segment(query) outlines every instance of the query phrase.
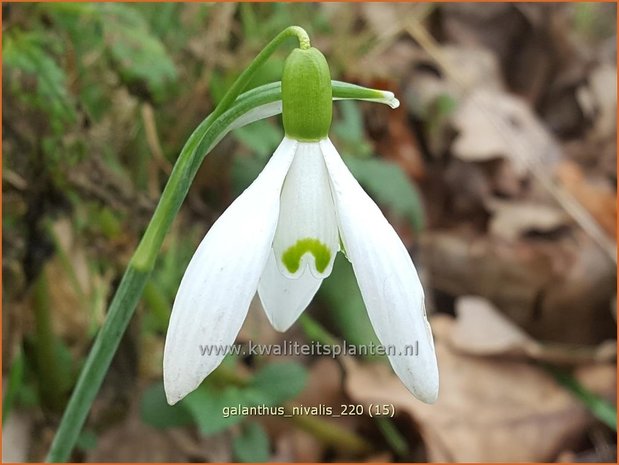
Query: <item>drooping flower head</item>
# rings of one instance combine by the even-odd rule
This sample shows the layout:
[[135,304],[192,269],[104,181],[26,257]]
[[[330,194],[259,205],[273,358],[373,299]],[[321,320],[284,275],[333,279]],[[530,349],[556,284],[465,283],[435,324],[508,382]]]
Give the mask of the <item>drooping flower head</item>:
[[[341,250],[352,264],[374,330],[383,345],[392,347],[389,358],[395,372],[414,395],[425,402],[434,402],[438,393],[438,372],[431,333],[425,314],[423,289],[409,254],[395,231],[377,206],[352,176],[328,137],[332,116],[332,84],[328,64],[322,53],[305,43],[290,54],[285,63],[282,81],[282,111],[285,137],[257,179],[235,200],[210,229],[196,251],[183,277],[173,307],[164,353],[164,384],[168,402],[174,404],[198,386],[223,360],[225,352],[205,354],[199,349],[206,344],[225,346],[233,343],[245,319],[251,301],[257,291],[270,322],[277,331],[286,331],[309,304],[322,283],[331,273],[336,254]],[[412,356],[405,347],[419,346],[418,354]]]

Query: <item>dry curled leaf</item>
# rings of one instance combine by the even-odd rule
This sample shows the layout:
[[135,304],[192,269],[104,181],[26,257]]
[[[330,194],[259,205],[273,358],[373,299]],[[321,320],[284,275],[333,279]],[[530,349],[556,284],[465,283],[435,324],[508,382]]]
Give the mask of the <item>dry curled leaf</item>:
[[490,233],[496,236],[510,241],[514,241],[526,233],[530,232],[543,233],[553,232],[570,223],[570,219],[564,211],[555,207],[537,202],[529,201],[512,202],[500,200],[495,198],[489,198],[484,204],[492,211],[493,215],[489,227]]
[[[436,348],[441,376],[441,388],[438,400],[434,405],[427,405],[413,398],[386,364],[360,364],[347,359],[347,392],[355,401],[368,405],[372,403],[394,403],[397,413],[410,415],[417,424],[426,445],[429,461],[469,462],[546,461],[555,459],[561,451],[571,447],[583,435],[583,431],[592,421],[592,417],[578,400],[556,383],[552,377],[539,367],[526,362],[464,355],[453,351],[446,342],[454,328],[454,321],[448,317],[435,317],[432,322],[436,340]],[[594,388],[597,392],[612,393],[616,383],[614,365],[610,364],[600,367]]]
[[537,340],[554,343],[595,345],[607,339],[616,337],[616,325],[611,313],[611,301],[616,292],[616,271],[607,258],[589,238],[578,233],[551,241],[524,239],[512,243],[487,235],[481,236],[458,231],[444,231],[422,236],[420,242],[423,262],[428,273],[428,281],[434,289],[450,296],[477,295],[488,299],[516,324]]
[[525,176],[528,167],[548,164],[554,161],[558,152],[558,146],[546,129],[523,100],[503,92],[480,88],[475,90],[461,103],[453,117],[453,124],[459,134],[452,148],[454,155],[462,160],[472,162],[486,161],[501,158],[509,160],[515,176],[521,178]]
[[612,362],[616,357],[616,341],[609,340],[595,347],[578,345],[542,344],[532,338],[507,318],[488,300],[477,296],[465,296],[458,298],[456,304],[456,312],[457,318],[452,330],[445,339],[455,351],[465,354],[483,356],[503,357],[525,359],[565,364],[581,364],[597,362]]
[[534,342],[527,334],[511,322],[504,316],[485,298],[474,296],[463,296],[457,300],[456,305],[457,319],[446,339],[454,349],[460,352],[473,355],[522,355],[527,354]]
[[617,120],[616,114],[617,110],[617,73],[616,66],[609,63],[603,63],[594,69],[589,76],[587,84],[580,87],[576,94],[579,103],[586,116],[590,118],[594,122],[593,133],[596,138],[603,139],[614,138],[616,132]]

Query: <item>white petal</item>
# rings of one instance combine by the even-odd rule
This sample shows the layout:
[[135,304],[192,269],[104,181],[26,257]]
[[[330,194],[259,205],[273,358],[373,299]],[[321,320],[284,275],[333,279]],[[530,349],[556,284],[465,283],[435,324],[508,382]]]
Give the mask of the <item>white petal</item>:
[[282,332],[288,330],[311,301],[322,283],[322,279],[314,277],[310,271],[306,269],[298,278],[290,278],[283,275],[277,265],[274,253],[272,251],[259,283],[258,291],[261,302],[269,320],[275,329]]
[[[439,378],[432,336],[425,314],[423,289],[409,254],[395,231],[377,206],[356,181],[341,159],[335,148],[329,140],[323,140],[321,145],[329,174],[343,243],[348,257],[351,262],[371,321],[378,338],[387,349],[396,351],[389,358],[394,370],[409,390],[420,400],[431,403],[437,399]],[[417,355],[406,355],[407,347],[414,347],[417,341],[419,350]]]
[[293,158],[297,143],[285,137],[282,142],[262,172],[243,194],[237,198],[214,224],[197,249],[184,275],[175,300],[166,339],[164,354],[164,385],[168,402],[174,404],[196,388],[221,362],[226,353],[202,354],[201,347],[232,344],[243,322],[269,255],[279,212],[279,201],[282,185]]
[[307,143],[300,142],[297,148],[297,152],[285,180],[282,190],[279,221],[273,244],[277,265],[282,273],[286,276],[295,278],[301,275],[306,267],[317,278],[327,277],[331,272],[335,256],[339,248],[339,237],[334,206],[328,177],[319,142]]

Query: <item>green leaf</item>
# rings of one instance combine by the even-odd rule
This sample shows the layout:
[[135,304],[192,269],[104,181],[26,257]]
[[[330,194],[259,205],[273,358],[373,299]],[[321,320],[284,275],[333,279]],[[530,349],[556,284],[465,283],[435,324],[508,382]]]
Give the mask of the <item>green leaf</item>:
[[264,168],[266,163],[265,161],[257,157],[251,156],[234,156],[232,160],[230,176],[235,198],[236,197],[241,194],[257,177]]
[[251,463],[268,462],[270,455],[270,447],[268,435],[260,424],[255,422],[248,422],[243,425],[241,434],[233,439],[232,447],[235,459],[240,462]]
[[397,164],[376,158],[362,159],[347,157],[343,159],[354,176],[369,192],[378,203],[386,207],[396,216],[409,221],[412,227],[417,231],[423,230],[424,224],[424,211],[420,194],[416,187]]
[[156,428],[163,429],[167,428],[187,425],[193,423],[193,418],[183,403],[178,404],[171,406],[167,403],[164,392],[163,383],[155,383],[145,390],[142,396],[140,404],[140,411],[142,420],[147,424]]
[[294,362],[282,362],[269,364],[262,368],[252,379],[248,386],[251,398],[260,403],[271,406],[279,405],[299,395],[306,385],[308,376],[307,371],[302,365]]
[[344,257],[337,255],[331,276],[323,282],[319,291],[319,298],[328,304],[330,318],[342,336],[349,344],[360,345],[373,343],[379,344],[369,318],[350,263]]
[[11,365],[8,372],[8,380],[5,386],[2,404],[2,421],[5,422],[13,406],[16,395],[21,389],[24,383],[25,358],[23,354],[20,350]]
[[156,100],[162,100],[169,86],[177,77],[176,68],[161,41],[151,33],[148,22],[143,18],[138,9],[126,4],[104,4],[100,6],[107,14],[103,26],[110,57],[116,66],[116,70],[125,84],[137,94],[145,93]]
[[454,112],[457,107],[457,101],[451,96],[447,94],[440,94],[428,104],[424,112],[424,116],[426,129],[429,134],[434,137],[440,137],[440,128],[450,115]]
[[76,376],[77,376],[75,364],[73,357],[68,345],[62,339],[56,339],[54,342],[54,353],[58,367],[58,377],[60,378],[59,389],[65,393],[69,393],[73,386]]
[[[3,64],[7,69],[7,74],[10,76],[8,90],[23,102],[49,115],[49,121],[54,133],[61,133],[66,125],[76,120],[76,116],[72,100],[67,89],[65,72],[56,62],[55,53],[61,52],[59,44],[53,37],[49,37],[39,32],[23,32],[18,30],[6,34],[3,40]],[[26,75],[37,82],[34,93],[24,86],[24,78],[20,75]]]
[[190,412],[201,433],[208,436],[224,430],[235,424],[237,424],[246,418],[241,415],[230,415],[226,417],[224,414],[224,408],[249,406],[252,405],[245,394],[243,389],[235,386],[229,386],[222,389],[217,389],[206,382],[190,394],[182,401],[182,405]]
[[347,153],[354,153],[356,157],[365,158],[370,157],[372,149],[365,139],[365,128],[361,112],[358,103],[354,101],[343,101],[338,104],[339,116],[335,121],[332,130],[342,144],[342,152]]
[[278,127],[265,120],[260,120],[252,124],[235,130],[234,134],[237,139],[261,159],[266,159],[272,155],[283,137],[283,131]]
[[243,421],[247,418],[243,414],[225,415],[225,410],[234,409],[240,410],[244,407],[261,406],[277,406],[297,396],[305,387],[307,380],[307,372],[302,365],[290,362],[284,362],[267,365],[256,374],[246,386],[242,387],[231,385],[223,387],[216,386],[208,380],[181,402],[192,415],[202,434],[207,435],[215,434]]

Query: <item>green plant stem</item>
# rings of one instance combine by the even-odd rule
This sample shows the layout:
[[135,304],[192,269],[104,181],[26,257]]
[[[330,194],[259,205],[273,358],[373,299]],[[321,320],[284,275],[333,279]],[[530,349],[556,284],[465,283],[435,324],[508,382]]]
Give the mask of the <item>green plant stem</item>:
[[401,457],[407,455],[410,451],[407,441],[402,435],[393,422],[391,418],[384,416],[375,416],[374,418],[379,429],[393,451]]
[[21,348],[11,365],[9,372],[7,385],[4,391],[4,396],[2,404],[2,422],[5,424],[13,405],[16,394],[22,385],[24,372],[24,357]]
[[312,340],[317,341],[325,345],[339,345],[339,340],[325,329],[321,324],[304,312],[299,318],[299,322],[307,337]]
[[[196,156],[194,150],[189,151],[183,150],[176,163],[157,207],[132,260],[133,265],[138,269],[147,270],[152,269],[161,244],[187,193],[199,166],[208,150],[202,150],[202,156]],[[293,37],[298,38],[301,48],[309,48],[309,38],[302,28],[295,26],[290,26],[280,33],[260,52],[252,62],[241,74],[226,93],[215,109],[203,123],[207,127],[217,122],[220,117],[231,108],[233,104],[250,81],[256,71],[286,39]],[[195,138],[193,133],[184,147],[198,145],[198,153],[201,146],[200,141]]]
[[289,38],[294,37],[298,39],[300,49],[306,49],[310,48],[310,39],[305,30],[297,26],[290,26],[278,34],[270,43],[265,46],[248,67],[244,70],[224,96],[213,113],[213,118],[219,117],[223,112],[227,110],[247,85],[256,71],[273,53],[283,42]]
[[[232,106],[216,120],[210,115],[199,125],[190,137],[181,152],[162,195],[155,213],[142,239],[127,268],[108,310],[107,316],[84,365],[47,457],[48,462],[63,462],[67,461],[113,357],[147,282],[164,238],[187,193],[192,180],[206,154],[230,129],[233,122],[241,116],[259,107],[282,100],[280,83],[276,82],[249,91],[239,96]],[[366,99],[382,102],[382,92],[332,80],[334,98],[347,99]]]
[[[114,355],[147,283],[164,238],[172,223],[206,154],[232,127],[233,123],[241,116],[261,106],[270,104],[282,99],[280,83],[269,84],[249,91],[239,96],[242,86],[235,83],[214,112],[201,123],[189,138],[181,152],[166,185],[154,214],[126,270],[109,307],[106,319],[97,335],[77,382],[47,456],[48,462],[66,462],[68,459]],[[333,97],[341,99],[365,99],[385,103],[381,92],[333,80]],[[301,43],[305,43],[298,27],[282,33],[267,46],[268,53],[261,52],[251,66],[255,70],[284,39],[294,36],[300,37]],[[251,76],[245,73],[239,79],[246,84]],[[224,108],[231,101],[229,108]]]
[[83,367],[47,457],[48,462],[67,462],[81,429],[124,333],[150,274],[150,271],[141,271],[130,265],[124,275],[109,308],[107,317],[99,332]]
[[131,260],[112,301],[105,321],[87,358],[51,446],[46,460],[53,462],[66,462],[69,458],[85,420],[142,293],[151,273],[163,240],[185,197],[204,157],[217,137],[221,133],[234,121],[225,117],[259,66],[264,63],[281,43],[291,37],[298,37],[301,47],[309,47],[309,39],[305,31],[298,27],[293,26],[286,29],[276,36],[258,55],[250,65],[239,77],[228,91],[213,113],[196,129],[181,152],[163,192],[157,207],[138,247]]
[[44,270],[36,280],[34,287],[34,310],[36,333],[35,356],[39,382],[39,390],[43,404],[48,408],[54,411],[62,410],[63,398],[61,387],[62,383],[59,377],[57,354],[57,345],[51,322],[49,303],[49,295],[47,277]]

